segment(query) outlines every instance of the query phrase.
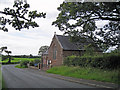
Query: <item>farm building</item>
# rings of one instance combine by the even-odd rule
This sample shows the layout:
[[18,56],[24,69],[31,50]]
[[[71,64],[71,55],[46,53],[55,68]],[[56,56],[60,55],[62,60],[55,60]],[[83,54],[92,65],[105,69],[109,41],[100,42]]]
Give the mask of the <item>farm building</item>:
[[[49,48],[48,47],[48,52],[47,50],[44,54],[43,52],[42,59],[42,63],[44,68],[46,67],[55,66],[59,66],[63,64],[63,61],[65,57],[73,55],[79,56],[83,55],[84,51],[85,51],[84,46],[85,45],[87,45],[94,42],[89,39],[85,39],[87,40],[84,42],[81,40],[82,43],[71,42],[70,39],[70,37],[69,36],[57,35],[55,33],[52,39],[52,41]],[[98,51],[97,49],[96,47],[96,51]]]

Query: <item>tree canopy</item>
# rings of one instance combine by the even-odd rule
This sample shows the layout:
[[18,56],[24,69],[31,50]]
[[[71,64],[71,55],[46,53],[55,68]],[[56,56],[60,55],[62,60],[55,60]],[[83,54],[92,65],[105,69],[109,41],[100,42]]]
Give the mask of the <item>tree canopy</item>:
[[[2,30],[6,32],[8,32],[8,28],[6,26],[7,24],[12,26],[13,27],[17,30],[20,30],[25,28],[29,29],[30,25],[33,29],[35,27],[39,27],[39,26],[35,21],[34,19],[39,18],[43,18],[41,17],[45,18],[46,14],[47,13],[39,13],[35,10],[36,11],[29,11],[30,5],[26,2],[24,0],[24,2],[21,0],[15,0],[14,2],[13,9],[9,8],[6,8],[2,11],[0,11],[0,14],[5,15],[6,15],[6,16],[0,16],[0,30]],[[5,17],[8,16],[10,17]]]
[[[78,2],[64,2],[60,5],[61,6],[57,8],[60,12],[56,20],[51,24],[54,25],[59,28],[59,30],[66,32],[64,33],[74,37],[78,39],[81,37],[91,38],[94,42],[98,44],[98,46],[102,48],[104,46],[108,48],[108,47],[118,45],[120,44],[120,2],[82,2],[84,3]],[[98,27],[96,23],[97,21],[101,21],[100,23],[104,23],[102,21],[106,21],[109,22],[101,27]]]
[[48,50],[49,46],[41,46],[38,52],[38,55],[41,55]]
[[1,47],[0,50],[0,54],[8,48],[6,47]]

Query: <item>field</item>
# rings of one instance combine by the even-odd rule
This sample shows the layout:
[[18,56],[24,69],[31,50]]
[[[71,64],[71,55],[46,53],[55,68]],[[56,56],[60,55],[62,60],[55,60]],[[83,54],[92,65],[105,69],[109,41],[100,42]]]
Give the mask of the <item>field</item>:
[[120,80],[118,80],[119,76],[119,70],[104,70],[95,68],[85,67],[87,68],[79,67],[72,67],[64,66],[60,66],[58,67],[54,67],[46,71],[49,73],[59,74],[60,75],[73,77],[77,78],[86,79],[94,80],[106,82],[119,83],[120,85]]
[[[17,62],[23,61],[27,60],[32,61],[36,59],[41,59],[39,58],[13,58],[11,61],[12,63]],[[0,61],[0,62],[5,63],[9,62],[8,61],[8,59],[7,59],[3,61]]]

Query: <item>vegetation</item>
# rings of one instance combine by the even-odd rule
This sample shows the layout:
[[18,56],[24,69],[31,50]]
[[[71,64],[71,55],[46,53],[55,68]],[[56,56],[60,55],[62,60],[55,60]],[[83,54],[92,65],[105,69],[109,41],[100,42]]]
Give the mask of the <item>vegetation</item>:
[[41,60],[40,58],[16,58],[12,61],[15,62],[17,62],[21,65],[17,65],[14,67],[19,68],[27,68],[28,67],[27,65],[29,62],[30,66],[37,66],[39,62],[40,64]]
[[1,58],[3,55],[1,55],[1,54],[4,50],[6,54],[7,52],[8,55],[2,58],[4,59],[1,60],[6,59],[8,58],[8,63],[11,63],[11,55],[9,55],[13,52],[6,50],[8,48],[6,47],[2,47],[1,46],[0,51]]
[[1,47],[0,50],[0,54],[8,48],[6,47]]
[[89,53],[93,50],[88,50],[88,52],[87,50],[83,56],[74,56],[74,55],[66,57],[64,61],[64,65],[67,65],[65,66],[54,67],[46,71],[49,73],[59,74],[64,76],[68,76],[82,79],[88,79],[100,81],[106,82],[110,82],[118,84],[119,83],[120,85],[120,72],[119,74],[120,66],[120,59],[119,61],[120,55],[120,51],[116,50],[115,50],[110,53],[99,54],[95,54],[95,53],[94,51],[92,55]]
[[64,66],[57,66],[59,67],[54,67],[46,71],[49,73],[59,74],[60,75],[72,77],[83,79],[88,79],[100,81],[107,82],[117,83],[118,84],[119,83],[120,85],[119,74],[119,70],[105,70],[89,67],[78,67],[80,66],[75,67],[71,66],[72,67]]
[[13,52],[7,50],[5,52],[9,55],[7,56],[8,58],[8,63],[11,63],[11,56],[9,54]]
[[22,67],[27,68],[28,66],[27,65],[29,62],[29,60],[24,60],[26,61],[21,61],[20,63],[20,67]]
[[64,61],[64,65],[71,66],[79,66],[84,67],[89,66],[102,69],[116,69],[120,68],[120,59],[119,61],[120,57],[120,51],[117,52],[107,53],[106,53],[102,55],[97,54],[93,55],[86,55],[86,54],[82,56],[70,56],[66,57]]
[[37,18],[43,18],[41,17],[45,18],[46,14],[47,13],[39,13],[35,10],[36,11],[29,11],[30,5],[26,2],[24,0],[24,2],[21,0],[15,0],[14,3],[13,8],[9,8],[9,7],[4,9],[3,11],[0,11],[0,14],[5,15],[6,15],[5,17],[1,16],[3,17],[0,17],[1,25],[0,23],[1,27],[0,25],[0,30],[2,30],[6,32],[8,32],[7,24],[12,26],[13,27],[17,30],[20,30],[25,28],[29,29],[30,25],[33,29],[35,27],[39,27],[39,25],[33,20]]
[[[37,66],[39,62],[40,64],[41,60],[40,58],[12,58],[11,60],[11,64],[21,64],[16,66],[18,68],[27,68],[27,65],[29,62],[30,66]],[[9,59],[8,58],[2,61],[0,59],[0,63],[5,64],[9,64],[8,61]]]
[[23,66],[22,64],[22,66],[18,65],[14,66],[17,68],[27,68],[27,66]]
[[38,56],[39,54],[40,56],[45,52],[46,52],[49,46],[41,46],[38,52]]
[[39,56],[34,56],[32,55],[31,57],[31,53],[30,55],[12,55],[12,58],[42,58]]
[[[11,62],[18,62],[27,60],[32,61],[36,59],[41,59],[39,58],[12,58]],[[7,63],[8,61],[8,59],[4,59],[6,60],[0,61],[0,62]]]
[[[54,25],[60,29],[58,30],[64,31],[66,35],[67,34],[68,34],[73,37],[76,38],[77,41],[82,38],[84,37],[87,38],[91,38],[98,46],[104,50],[106,50],[111,46],[119,45],[120,41],[120,34],[119,30],[120,30],[119,26],[120,20],[120,15],[119,17],[120,12],[119,8],[120,6],[120,2],[86,2],[88,3],[84,2],[64,2],[57,8],[60,12],[57,18],[56,17],[56,21],[55,21],[51,24]],[[104,24],[103,22],[103,26],[101,26],[97,25],[98,21],[100,23],[105,21],[108,23]],[[112,5],[112,9],[111,7]]]
[[29,62],[30,66],[36,66],[37,67],[39,62],[40,64],[41,62],[41,60],[39,59],[34,59],[36,60],[32,61]]
[[2,86],[2,76],[1,67],[1,63],[0,66],[0,90]]
[[0,89],[3,88],[5,88],[5,84],[2,76],[1,67],[1,63],[0,65]]

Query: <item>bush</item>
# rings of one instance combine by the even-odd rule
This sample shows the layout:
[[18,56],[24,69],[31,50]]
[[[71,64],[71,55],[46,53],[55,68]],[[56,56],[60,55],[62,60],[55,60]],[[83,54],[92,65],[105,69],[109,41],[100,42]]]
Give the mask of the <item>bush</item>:
[[21,61],[20,63],[20,67],[27,67],[27,65],[29,62],[29,60],[24,60],[26,61]]
[[34,61],[31,61],[29,62],[30,66],[34,66]]
[[2,61],[6,60],[7,58],[8,60],[8,56],[2,55]]
[[36,66],[37,68],[37,64],[41,62],[41,60],[40,59],[36,59],[32,61],[30,61],[30,66]]
[[116,52],[112,53],[106,54],[95,56],[86,55],[82,56],[70,56],[66,57],[64,61],[64,65],[71,66],[80,66],[84,67],[89,66],[102,69],[116,69],[120,68],[120,62],[119,57],[120,59],[120,53],[118,52],[114,53]]
[[38,63],[37,64],[41,62],[41,60],[40,59],[36,59],[35,58],[34,63]]
[[65,61],[64,59],[64,65],[69,65],[67,66],[74,65],[75,65],[76,61],[75,63],[76,56],[72,55],[72,56],[67,57]]

